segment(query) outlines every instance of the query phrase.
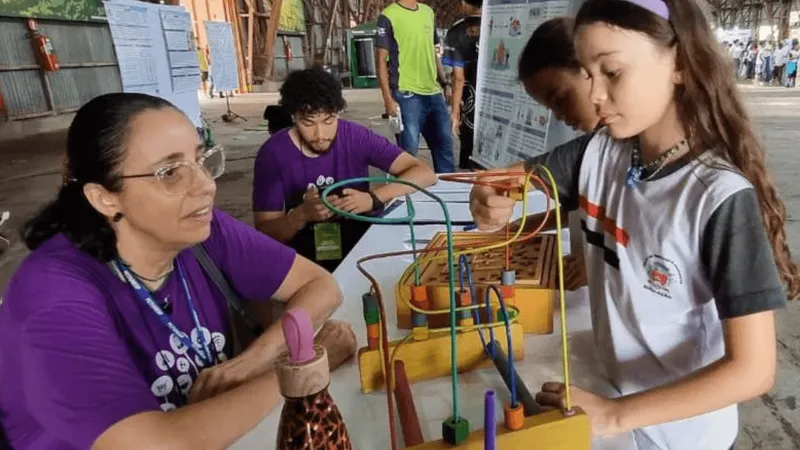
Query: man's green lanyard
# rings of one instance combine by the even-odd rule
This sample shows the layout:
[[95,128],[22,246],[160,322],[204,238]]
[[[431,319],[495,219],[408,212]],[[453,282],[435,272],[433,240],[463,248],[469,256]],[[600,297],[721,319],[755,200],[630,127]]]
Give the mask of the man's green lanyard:
[[324,222],[313,225],[317,261],[336,260],[342,259],[342,236],[340,223],[336,222]]

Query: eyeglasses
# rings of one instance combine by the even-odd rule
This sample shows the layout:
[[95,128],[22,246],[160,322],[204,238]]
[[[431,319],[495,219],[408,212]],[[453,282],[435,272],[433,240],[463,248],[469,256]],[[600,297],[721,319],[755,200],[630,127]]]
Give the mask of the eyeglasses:
[[198,173],[198,169],[202,169],[207,176],[214,180],[218,179],[224,172],[225,168],[225,158],[224,147],[217,145],[200,155],[195,162],[187,161],[179,161],[167,164],[158,168],[152,173],[145,174],[127,175],[119,177],[123,179],[155,177],[164,188],[166,192],[172,195],[182,195],[188,192],[196,182]]

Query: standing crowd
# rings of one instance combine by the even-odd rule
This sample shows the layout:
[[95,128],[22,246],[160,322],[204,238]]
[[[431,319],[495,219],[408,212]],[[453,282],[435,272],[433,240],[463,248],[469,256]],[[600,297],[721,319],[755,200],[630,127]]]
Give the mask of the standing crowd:
[[783,41],[764,40],[760,41],[749,40],[745,42],[737,39],[732,42],[725,41],[722,44],[732,60],[734,73],[738,80],[752,80],[754,84],[763,85],[783,86],[791,88],[796,86],[797,70],[800,57],[800,44],[797,39],[787,39]]

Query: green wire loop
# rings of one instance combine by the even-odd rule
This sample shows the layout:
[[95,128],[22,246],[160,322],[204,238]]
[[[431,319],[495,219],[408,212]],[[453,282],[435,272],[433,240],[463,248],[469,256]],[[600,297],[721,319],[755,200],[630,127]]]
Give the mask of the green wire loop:
[[[457,349],[456,338],[456,310],[454,256],[454,251],[452,225],[448,209],[444,201],[434,194],[411,182],[400,179],[389,179],[382,177],[359,177],[340,181],[325,188],[321,195],[321,201],[326,208],[343,217],[354,220],[375,224],[409,224],[412,230],[412,245],[414,245],[413,228],[414,211],[412,206],[408,208],[409,213],[406,217],[396,218],[371,217],[354,214],[338,209],[327,201],[327,197],[332,191],[347,185],[359,183],[396,183],[411,187],[430,198],[439,204],[443,212],[446,229],[450,314],[451,376],[453,403],[453,420],[457,422],[460,418],[460,404],[458,386]],[[415,269],[415,282],[419,282],[419,269],[416,254],[414,259]],[[406,195],[406,200],[411,206],[411,199]]]

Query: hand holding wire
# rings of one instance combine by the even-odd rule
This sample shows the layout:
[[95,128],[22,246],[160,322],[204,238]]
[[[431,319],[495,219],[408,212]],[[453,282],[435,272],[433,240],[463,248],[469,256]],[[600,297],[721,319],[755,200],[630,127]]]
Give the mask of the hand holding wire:
[[[510,189],[491,183],[485,184],[475,184],[470,193],[470,210],[476,225],[479,230],[493,232],[505,227],[509,222],[512,216],[517,200],[507,195]],[[508,181],[508,179],[499,179],[498,181]]]
[[[305,219],[311,222],[320,222],[325,221],[333,217],[334,213],[324,206],[326,205],[321,202],[319,190],[315,187],[309,187],[304,196],[301,209]],[[337,196],[333,195],[329,195],[328,200],[332,203],[338,202],[339,200]]]
[[371,211],[373,208],[373,197],[367,192],[360,191],[355,189],[346,188],[342,191],[343,195],[339,206],[332,202],[331,203],[338,208],[353,214],[360,214]]

